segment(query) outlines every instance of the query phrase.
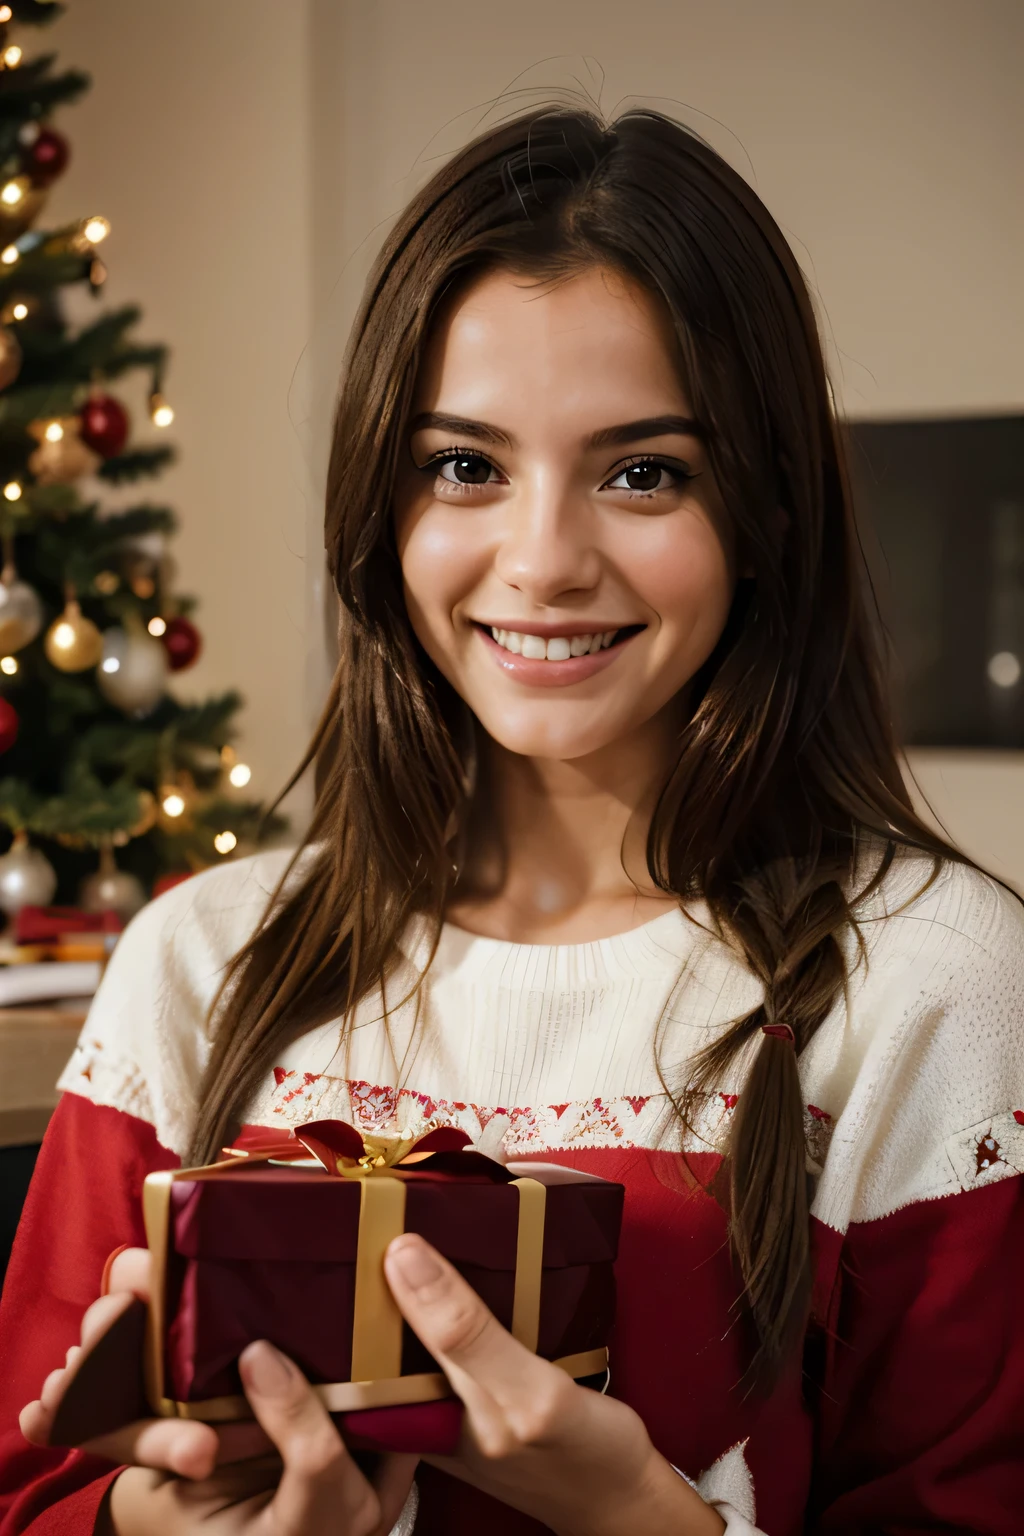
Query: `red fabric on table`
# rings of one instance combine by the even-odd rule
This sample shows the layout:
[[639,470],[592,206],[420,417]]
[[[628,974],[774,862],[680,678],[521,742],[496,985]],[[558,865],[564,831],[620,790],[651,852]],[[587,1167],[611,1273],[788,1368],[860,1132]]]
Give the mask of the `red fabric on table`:
[[[219,1174],[172,1185],[167,1308],[169,1323],[167,1361],[169,1395],[189,1402],[241,1392],[235,1361],[248,1342],[265,1336],[295,1360],[313,1382],[347,1381],[350,1377],[355,1266],[361,1194],[359,1181],[330,1177],[325,1171],[243,1164]],[[563,1171],[547,1190],[538,1350],[548,1359],[605,1346],[614,1318],[614,1263],[622,1214],[623,1186],[585,1177],[568,1182]],[[505,1327],[512,1321],[520,1199],[505,1170],[495,1165],[493,1176],[455,1173],[458,1163],[473,1154],[451,1153],[432,1160],[439,1168],[400,1170],[406,1189],[405,1230],[419,1233],[453,1262]],[[436,1371],[436,1363],[407,1326],[403,1335],[402,1374]]]

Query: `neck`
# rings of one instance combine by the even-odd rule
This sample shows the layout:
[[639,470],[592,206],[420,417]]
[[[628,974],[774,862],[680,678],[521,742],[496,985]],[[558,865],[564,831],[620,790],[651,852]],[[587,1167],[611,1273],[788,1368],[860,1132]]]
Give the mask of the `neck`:
[[656,799],[674,755],[679,720],[674,713],[657,716],[628,738],[582,758],[567,761],[522,757],[485,738],[481,743],[482,811],[494,855],[483,854],[449,907],[449,920],[469,930],[517,942],[581,942],[618,933],[650,920],[678,902],[653,886],[646,864],[646,842]]

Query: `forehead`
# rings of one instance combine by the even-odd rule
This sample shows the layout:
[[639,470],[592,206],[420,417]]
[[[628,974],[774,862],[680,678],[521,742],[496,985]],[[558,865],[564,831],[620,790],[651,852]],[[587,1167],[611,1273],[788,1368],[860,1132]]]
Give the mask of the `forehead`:
[[663,303],[627,277],[601,267],[554,282],[543,282],[524,274],[496,270],[479,277],[441,312],[429,340],[417,389],[417,408],[472,416],[509,426],[508,415],[586,416],[588,429],[601,423],[670,412],[688,413],[669,315]]

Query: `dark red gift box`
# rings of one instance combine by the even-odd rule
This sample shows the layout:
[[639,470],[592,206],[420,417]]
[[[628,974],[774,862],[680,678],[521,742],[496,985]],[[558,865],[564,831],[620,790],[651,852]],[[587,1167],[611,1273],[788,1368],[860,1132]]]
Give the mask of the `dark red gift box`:
[[436,1130],[415,1143],[365,1139],[342,1122],[319,1122],[287,1135],[248,1127],[231,1162],[147,1178],[145,1194],[147,1229],[156,1274],[164,1275],[151,1300],[147,1346],[147,1391],[153,1411],[215,1421],[251,1417],[236,1368],[239,1354],[252,1339],[268,1338],[300,1365],[353,1443],[375,1449],[452,1451],[459,1427],[449,1388],[435,1361],[399,1316],[383,1276],[383,1252],[397,1231],[418,1232],[450,1260],[500,1321],[529,1347],[580,1379],[603,1372],[615,1301],[614,1270],[624,1187],[570,1169],[530,1162],[500,1165],[465,1146],[469,1138],[451,1129]]

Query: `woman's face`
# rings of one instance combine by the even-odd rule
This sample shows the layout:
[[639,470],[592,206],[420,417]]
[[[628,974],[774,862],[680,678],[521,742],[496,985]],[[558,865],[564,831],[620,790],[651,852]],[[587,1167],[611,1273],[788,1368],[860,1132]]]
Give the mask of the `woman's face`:
[[682,690],[712,651],[726,622],[735,579],[719,494],[667,340],[668,320],[647,292],[610,271],[595,269],[551,286],[500,270],[482,277],[440,318],[424,360],[396,495],[396,531],[409,616],[419,642],[493,738],[512,753],[564,760],[585,757],[632,734],[667,709],[682,708]]

